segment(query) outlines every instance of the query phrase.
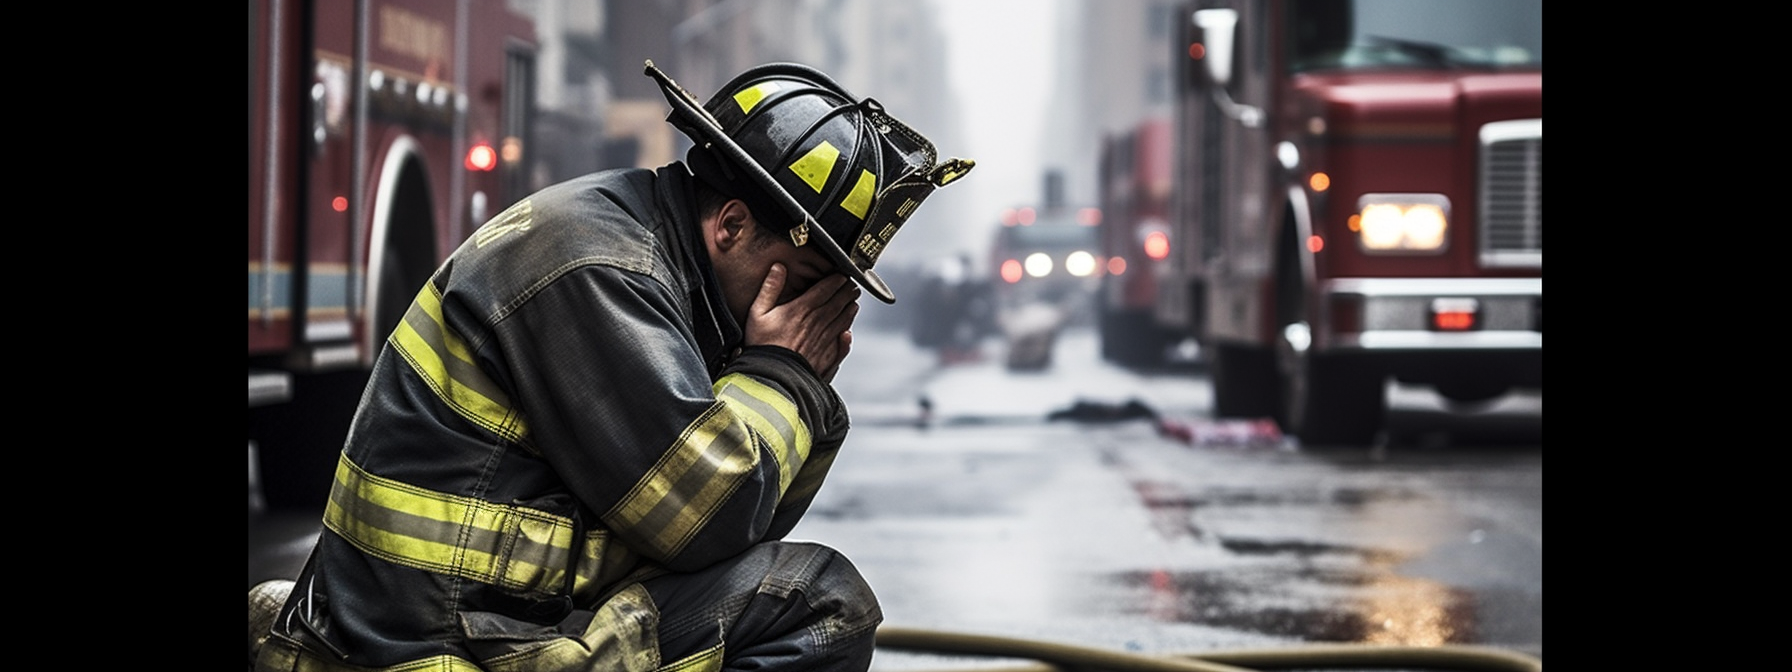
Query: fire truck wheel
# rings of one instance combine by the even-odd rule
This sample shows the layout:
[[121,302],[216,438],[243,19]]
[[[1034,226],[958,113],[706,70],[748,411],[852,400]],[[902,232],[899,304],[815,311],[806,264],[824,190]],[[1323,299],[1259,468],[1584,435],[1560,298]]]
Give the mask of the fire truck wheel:
[[1386,412],[1385,380],[1378,371],[1353,358],[1324,355],[1309,355],[1292,362],[1284,362],[1285,433],[1295,436],[1303,447],[1358,447],[1371,445],[1382,428]]
[[1099,317],[1099,335],[1102,355],[1104,359],[1124,366],[1149,367],[1162,365],[1165,361],[1165,353],[1169,340],[1161,329],[1156,326],[1148,313],[1130,310],[1111,311],[1101,310]]
[[260,473],[258,479],[266,507],[271,510],[321,510],[326,503],[341,449],[363,388],[368,380],[367,370],[355,369],[296,375],[293,379],[293,396],[290,402],[253,408],[249,414],[249,434],[254,443]]
[[1217,418],[1278,418],[1278,384],[1273,353],[1266,348],[1229,344],[1220,344],[1215,346],[1209,370],[1214,396],[1214,413]]
[[411,286],[412,279],[405,267],[403,256],[389,246],[383,257],[380,276],[378,280],[378,314],[373,316],[376,337],[375,344],[383,343],[386,337],[398,325],[414,296],[413,290],[421,288],[421,283]]
[[1125,356],[1125,344],[1121,341],[1125,338],[1125,334],[1118,323],[1119,316],[1105,310],[1098,310],[1098,314],[1095,318],[1095,327],[1102,346],[1102,359],[1119,364]]

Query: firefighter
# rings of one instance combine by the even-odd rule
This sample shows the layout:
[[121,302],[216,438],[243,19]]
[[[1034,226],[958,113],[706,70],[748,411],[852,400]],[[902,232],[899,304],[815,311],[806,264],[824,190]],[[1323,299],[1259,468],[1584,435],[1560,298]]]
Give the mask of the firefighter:
[[673,108],[667,120],[694,140],[684,160],[656,168],[592,173],[537,192],[485,223],[433,274],[381,350],[341,454],[319,540],[296,580],[267,582],[251,590],[250,656],[253,669],[614,670],[867,669],[881,613],[874,595],[847,557],[821,544],[783,540],[808,508],[846,436],[849,415],[830,384],[848,350],[861,291],[893,304],[895,296],[871,267],[919,202],[972,168],[968,159],[941,160],[929,140],[813,68],[780,62],[748,69],[702,104],[649,62],[646,67]]

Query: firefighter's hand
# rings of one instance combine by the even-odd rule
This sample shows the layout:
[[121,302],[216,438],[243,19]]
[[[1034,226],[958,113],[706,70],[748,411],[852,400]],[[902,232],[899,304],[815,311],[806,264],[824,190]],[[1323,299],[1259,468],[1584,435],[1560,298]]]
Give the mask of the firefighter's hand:
[[784,288],[788,272],[784,264],[774,264],[749,311],[745,331],[747,345],[777,345],[794,351],[805,358],[824,381],[831,382],[840,365],[850,350],[852,338],[850,328],[859,310],[857,303],[861,290],[845,276],[837,274],[823,278],[800,295],[782,304],[776,303]]

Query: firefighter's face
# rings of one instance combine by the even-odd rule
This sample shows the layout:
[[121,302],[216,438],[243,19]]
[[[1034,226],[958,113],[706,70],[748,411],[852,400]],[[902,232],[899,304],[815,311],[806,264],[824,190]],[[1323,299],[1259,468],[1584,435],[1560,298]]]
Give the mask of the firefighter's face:
[[784,287],[776,303],[783,304],[799,296],[825,277],[835,274],[831,263],[812,246],[798,247],[773,229],[761,227],[756,235],[762,238],[749,246],[762,246],[758,251],[762,258],[758,263],[761,269],[758,274],[762,282],[774,263],[782,263],[788,270]]
[[779,225],[763,226],[754,220],[743,202],[731,200],[705,228],[711,256],[731,312],[742,321],[774,264],[783,264],[788,272],[777,302],[782,304],[799,296],[824,278],[836,274],[831,263],[813,245],[797,246],[792,243]]

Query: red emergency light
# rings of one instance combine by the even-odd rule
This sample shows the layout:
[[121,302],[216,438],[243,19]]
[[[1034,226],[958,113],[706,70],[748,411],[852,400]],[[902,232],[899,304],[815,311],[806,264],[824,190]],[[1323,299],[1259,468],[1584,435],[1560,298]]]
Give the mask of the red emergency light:
[[1477,300],[1470,298],[1439,298],[1433,300],[1431,306],[1432,328],[1441,331],[1467,331],[1475,329],[1479,306]]
[[1107,272],[1111,275],[1122,275],[1126,271],[1127,263],[1123,257],[1116,256],[1108,258],[1107,265]]
[[470,148],[465,159],[465,165],[468,170],[484,172],[493,170],[497,164],[497,153],[489,143],[479,142]]
[[1153,260],[1164,260],[1169,254],[1169,240],[1166,233],[1159,231],[1154,231],[1146,235],[1143,246],[1145,254]]
[[1003,262],[1000,268],[1001,277],[1006,282],[1011,284],[1016,283],[1020,280],[1023,274],[1023,268],[1021,262],[1015,259],[1010,259]]

